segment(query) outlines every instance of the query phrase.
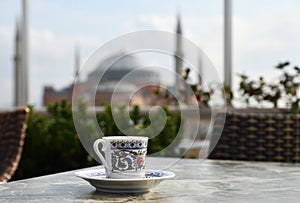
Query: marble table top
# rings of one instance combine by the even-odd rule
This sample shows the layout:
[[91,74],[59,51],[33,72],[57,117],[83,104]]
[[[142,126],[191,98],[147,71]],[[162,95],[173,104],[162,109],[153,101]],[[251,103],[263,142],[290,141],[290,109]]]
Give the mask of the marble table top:
[[148,193],[136,194],[114,194],[97,191],[86,181],[74,176],[74,171],[61,173],[29,179],[0,184],[0,202],[90,202],[177,202],[272,202],[300,202],[300,164],[294,164],[257,162],[208,160],[186,159],[158,158],[148,157],[147,164],[153,168],[160,168],[163,164],[163,169],[175,172],[176,177],[162,182]]

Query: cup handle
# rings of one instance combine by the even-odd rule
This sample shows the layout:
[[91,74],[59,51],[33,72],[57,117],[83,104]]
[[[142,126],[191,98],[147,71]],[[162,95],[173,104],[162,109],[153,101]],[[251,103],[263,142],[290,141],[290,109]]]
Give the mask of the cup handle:
[[98,146],[100,142],[102,145],[102,151],[106,151],[107,149],[107,143],[102,139],[97,139],[94,143],[93,147],[96,154],[100,159],[101,160],[103,164],[106,169],[109,169],[109,167],[106,160],[105,159],[102,155],[101,152],[100,153]]

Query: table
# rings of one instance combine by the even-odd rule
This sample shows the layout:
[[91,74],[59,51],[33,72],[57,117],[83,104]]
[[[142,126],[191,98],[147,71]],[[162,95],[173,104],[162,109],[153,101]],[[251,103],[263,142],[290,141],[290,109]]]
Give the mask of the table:
[[0,185],[0,202],[87,202],[184,202],[188,203],[193,202],[282,202],[300,202],[300,164],[292,164],[257,162],[235,161],[205,160],[189,159],[157,158],[147,157],[148,166],[157,167],[163,164],[167,165],[170,163],[174,165],[167,169],[176,173],[176,178],[164,181],[148,193],[140,194],[111,194],[96,191],[88,182],[74,176],[74,171],[65,172],[41,177],[1,184]]

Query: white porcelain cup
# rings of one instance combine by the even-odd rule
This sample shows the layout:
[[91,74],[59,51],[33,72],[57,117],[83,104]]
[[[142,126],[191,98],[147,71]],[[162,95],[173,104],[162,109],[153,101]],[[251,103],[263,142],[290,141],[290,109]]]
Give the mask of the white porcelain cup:
[[[107,177],[110,178],[126,179],[139,178],[145,177],[146,155],[147,153],[148,137],[128,136],[112,136],[108,137],[104,137],[95,141],[93,147],[95,152],[102,162],[106,170]],[[105,158],[104,158],[99,150],[99,146],[100,142],[102,145],[102,151],[104,152]]]

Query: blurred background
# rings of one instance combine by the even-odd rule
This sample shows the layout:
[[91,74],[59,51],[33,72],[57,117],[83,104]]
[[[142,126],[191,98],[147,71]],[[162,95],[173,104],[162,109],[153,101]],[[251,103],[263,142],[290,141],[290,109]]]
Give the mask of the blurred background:
[[[91,147],[79,139],[85,136],[92,141],[97,138],[98,128],[87,122],[88,106],[93,99],[97,106],[105,102],[110,103],[116,83],[136,67],[149,67],[144,69],[139,68],[117,92],[117,102],[123,103],[131,96],[131,91],[150,82],[155,85],[140,89],[131,99],[129,104],[138,104],[132,106],[129,120],[123,119],[132,134],[151,125],[146,104],[163,106],[166,116],[166,120],[158,116],[156,123],[166,123],[164,128],[159,134],[149,141],[148,153],[164,156],[195,158],[205,158],[212,131],[211,123],[213,112],[213,106],[224,107],[226,102],[217,103],[212,97],[217,95],[216,90],[226,96],[228,107],[291,107],[293,113],[300,113],[299,97],[300,79],[300,36],[300,0],[294,0],[218,0],[210,1],[206,0],[174,1],[142,0],[105,1],[95,0],[78,1],[40,0],[1,0],[0,8],[0,109],[9,109],[21,106],[29,105],[31,110],[27,124],[26,136],[22,158],[14,179],[20,179],[85,167],[97,164],[86,151]],[[98,48],[125,34],[144,30],[158,30],[173,33],[171,54],[167,55],[152,53],[127,54],[132,45],[131,41],[125,41],[100,56],[101,61],[89,70],[82,70],[85,63]],[[125,115],[125,108],[113,108],[109,105],[104,105],[96,111],[97,123],[104,136],[123,135],[114,120],[113,111],[121,116]],[[75,78],[77,78],[77,91],[88,103],[78,101],[79,111],[84,115],[79,117],[89,133],[80,133],[75,129],[71,103]],[[208,64],[205,56],[187,49],[180,34],[203,50],[214,66]],[[194,63],[202,78],[197,77],[189,65],[178,58],[190,55],[195,55]],[[183,111],[179,112],[177,98],[170,91],[178,93],[185,105]],[[98,85],[99,73],[118,58],[103,76],[103,80]],[[185,81],[180,83],[170,71],[181,74]],[[190,104],[200,105],[201,120],[197,111]],[[92,88],[97,87],[97,93],[94,100]],[[193,92],[184,91],[189,84]],[[153,130],[144,135],[156,135]],[[140,41],[151,41],[151,36]],[[163,65],[168,71],[157,68]],[[295,67],[288,70],[290,63]],[[169,151],[163,150],[172,145]],[[224,100],[224,95],[218,94]]]
[[[27,1],[28,33],[28,103],[40,109],[44,104],[43,98],[46,87],[50,87],[57,91],[62,91],[73,83],[78,67],[82,65],[92,52],[105,43],[121,35],[131,32],[150,29],[161,30],[175,33],[180,19],[182,35],[191,40],[203,50],[214,64],[221,78],[224,74],[224,0],[209,1],[205,0],[185,1],[152,1],[148,0],[140,1],[101,1],[91,0],[85,1],[31,0]],[[300,64],[299,54],[300,50],[300,2],[296,0],[288,0],[284,1],[276,0],[246,0],[240,1],[232,0],[232,77],[233,91],[237,90],[238,82],[236,77],[237,73],[245,73],[252,77],[262,75],[270,81],[277,73],[274,66],[280,62],[288,60],[295,64]],[[17,30],[21,28],[23,17],[21,0],[0,1],[0,110],[14,107],[15,89],[15,63]],[[167,83],[172,83],[172,79],[159,72],[161,79]],[[126,50],[126,42],[123,49]],[[175,62],[170,60],[170,64]]]

